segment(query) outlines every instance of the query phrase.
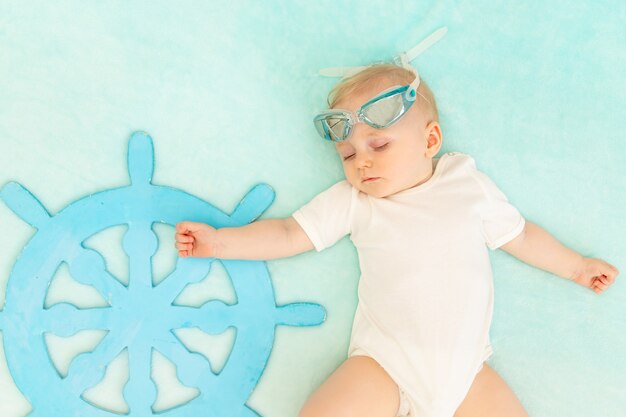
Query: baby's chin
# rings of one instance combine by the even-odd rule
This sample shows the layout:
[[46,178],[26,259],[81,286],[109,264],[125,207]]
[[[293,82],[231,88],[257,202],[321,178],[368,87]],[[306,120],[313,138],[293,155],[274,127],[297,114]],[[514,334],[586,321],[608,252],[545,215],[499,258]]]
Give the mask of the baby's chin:
[[353,187],[366,194],[373,197],[378,198],[384,198],[393,194],[394,194],[394,191],[389,189],[389,187],[383,178],[376,180],[376,182],[364,183],[359,180],[349,180],[349,182]]

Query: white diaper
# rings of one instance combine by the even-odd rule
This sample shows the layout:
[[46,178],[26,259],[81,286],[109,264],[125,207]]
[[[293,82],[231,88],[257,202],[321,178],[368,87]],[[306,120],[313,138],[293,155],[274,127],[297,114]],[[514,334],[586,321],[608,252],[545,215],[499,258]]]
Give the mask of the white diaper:
[[400,398],[399,408],[396,417],[410,417],[414,415],[413,411],[412,413],[413,408],[408,395],[398,386]]
[[[396,417],[411,417],[415,416],[415,409],[410,399],[408,394],[398,385],[399,395],[399,407],[397,412]],[[483,358],[483,360],[475,373],[477,374],[483,369],[483,364],[493,353],[492,349],[490,344],[485,347],[485,352]],[[349,356],[364,356],[371,357],[366,351],[358,347],[356,347]]]

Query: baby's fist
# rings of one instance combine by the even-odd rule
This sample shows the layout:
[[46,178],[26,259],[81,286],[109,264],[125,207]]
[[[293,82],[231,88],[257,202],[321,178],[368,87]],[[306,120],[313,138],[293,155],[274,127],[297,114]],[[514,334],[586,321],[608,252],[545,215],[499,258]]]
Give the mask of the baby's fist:
[[578,268],[574,273],[570,279],[583,286],[591,289],[598,294],[600,294],[613,284],[619,272],[614,266],[600,259],[592,258],[582,258],[581,262]]
[[217,244],[217,229],[207,224],[194,222],[184,221],[176,224],[175,245],[178,251],[179,257],[215,257]]

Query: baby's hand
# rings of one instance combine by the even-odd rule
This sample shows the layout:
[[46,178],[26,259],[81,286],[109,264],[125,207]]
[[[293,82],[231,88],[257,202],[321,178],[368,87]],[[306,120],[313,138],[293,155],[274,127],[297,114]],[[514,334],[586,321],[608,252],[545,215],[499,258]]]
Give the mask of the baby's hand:
[[176,243],[175,245],[178,250],[179,257],[215,257],[217,244],[216,237],[217,230],[208,224],[185,221],[177,224],[175,237]]
[[614,266],[600,259],[590,258],[583,258],[577,271],[572,275],[571,280],[600,294],[610,286],[614,281],[619,272]]

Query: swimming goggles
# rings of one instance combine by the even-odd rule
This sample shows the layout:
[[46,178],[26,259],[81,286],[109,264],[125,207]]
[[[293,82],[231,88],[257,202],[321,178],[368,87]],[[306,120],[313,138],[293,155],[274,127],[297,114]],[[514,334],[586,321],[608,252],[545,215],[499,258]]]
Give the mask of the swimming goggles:
[[346,140],[350,135],[356,123],[362,122],[376,129],[384,129],[395,123],[405,114],[415,101],[416,89],[410,85],[396,86],[381,93],[361,106],[355,113],[341,109],[332,109],[321,113],[314,118],[314,124],[318,132],[324,139],[337,142]]
[[[321,137],[329,141],[340,142],[348,139],[356,123],[362,122],[376,129],[384,129],[396,123],[409,109],[415,101],[418,94],[428,101],[424,96],[417,91],[420,84],[420,78],[418,73],[409,63],[444,36],[448,29],[444,27],[439,29],[430,35],[409,51],[393,58],[395,64],[409,70],[415,74],[415,79],[409,85],[401,86],[395,86],[382,92],[362,105],[355,113],[341,109],[330,109],[319,114],[313,119],[316,129]],[[366,66],[358,67],[339,67],[320,70],[320,75],[336,77],[349,77],[368,67]]]

